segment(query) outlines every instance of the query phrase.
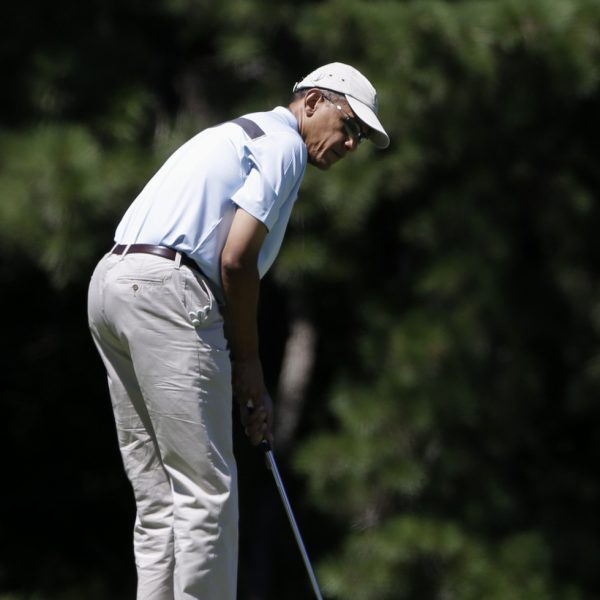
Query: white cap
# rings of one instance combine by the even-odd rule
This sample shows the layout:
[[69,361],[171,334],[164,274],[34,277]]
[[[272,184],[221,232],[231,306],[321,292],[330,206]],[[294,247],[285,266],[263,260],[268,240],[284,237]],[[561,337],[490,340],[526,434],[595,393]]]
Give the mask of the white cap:
[[377,93],[375,89],[366,77],[353,67],[339,62],[335,62],[322,66],[308,75],[301,81],[295,84],[293,91],[315,87],[330,90],[344,95],[350,106],[358,118],[371,128],[370,140],[379,148],[386,148],[390,142],[388,135],[377,117],[378,105]]

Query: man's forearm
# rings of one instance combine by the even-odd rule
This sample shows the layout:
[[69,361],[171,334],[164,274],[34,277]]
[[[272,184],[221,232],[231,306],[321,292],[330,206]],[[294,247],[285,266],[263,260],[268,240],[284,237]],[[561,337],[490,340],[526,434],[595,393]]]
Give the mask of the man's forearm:
[[224,316],[225,322],[225,332],[229,342],[232,361],[232,381],[234,396],[244,405],[250,402],[255,406],[259,406],[265,393],[264,379],[259,356],[257,313],[260,281],[257,263],[260,250],[267,232],[265,225],[245,211],[238,209],[235,214],[229,234],[221,255],[221,278],[225,302]]
[[232,264],[223,264],[221,270],[222,282],[225,300],[225,309],[224,314],[226,335],[229,342],[232,360],[243,361],[257,359],[259,354],[257,314],[260,281],[256,265]]

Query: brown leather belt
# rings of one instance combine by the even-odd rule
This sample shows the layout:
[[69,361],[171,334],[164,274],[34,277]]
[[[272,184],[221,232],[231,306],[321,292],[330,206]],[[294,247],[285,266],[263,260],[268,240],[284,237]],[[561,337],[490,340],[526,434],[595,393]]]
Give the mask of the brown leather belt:
[[[133,244],[128,247],[125,245],[116,245],[110,253],[119,255],[123,254],[127,248],[127,254],[136,253],[150,254],[172,260],[176,259],[178,252],[171,248],[165,246],[146,244]],[[179,253],[181,256],[181,264],[185,265],[194,270],[202,274],[201,269],[195,261],[183,253]]]

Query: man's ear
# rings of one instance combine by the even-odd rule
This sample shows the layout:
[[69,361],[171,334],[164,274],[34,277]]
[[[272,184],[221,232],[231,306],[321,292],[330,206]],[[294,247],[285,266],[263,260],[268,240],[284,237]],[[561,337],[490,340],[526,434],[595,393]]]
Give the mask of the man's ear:
[[319,102],[322,98],[322,93],[318,88],[314,88],[309,90],[304,97],[304,101],[305,111],[307,116],[311,116],[316,110],[317,106]]

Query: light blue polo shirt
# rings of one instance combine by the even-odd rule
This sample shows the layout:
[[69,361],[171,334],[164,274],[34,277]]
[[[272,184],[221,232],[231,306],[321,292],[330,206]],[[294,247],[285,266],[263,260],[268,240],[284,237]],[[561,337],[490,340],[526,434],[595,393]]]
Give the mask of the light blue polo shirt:
[[238,124],[226,123],[202,131],[179,148],[156,173],[129,207],[116,230],[115,241],[120,244],[142,243],[168,246],[186,254],[197,262],[202,271],[211,281],[218,295],[222,295],[220,271],[220,256],[229,232],[236,208],[240,207],[265,224],[268,232],[258,258],[258,270],[261,278],[268,271],[279,251],[307,164],[307,150],[298,130],[297,120],[287,108],[277,107],[271,111],[248,114],[244,117],[253,120],[266,134],[251,140]]

